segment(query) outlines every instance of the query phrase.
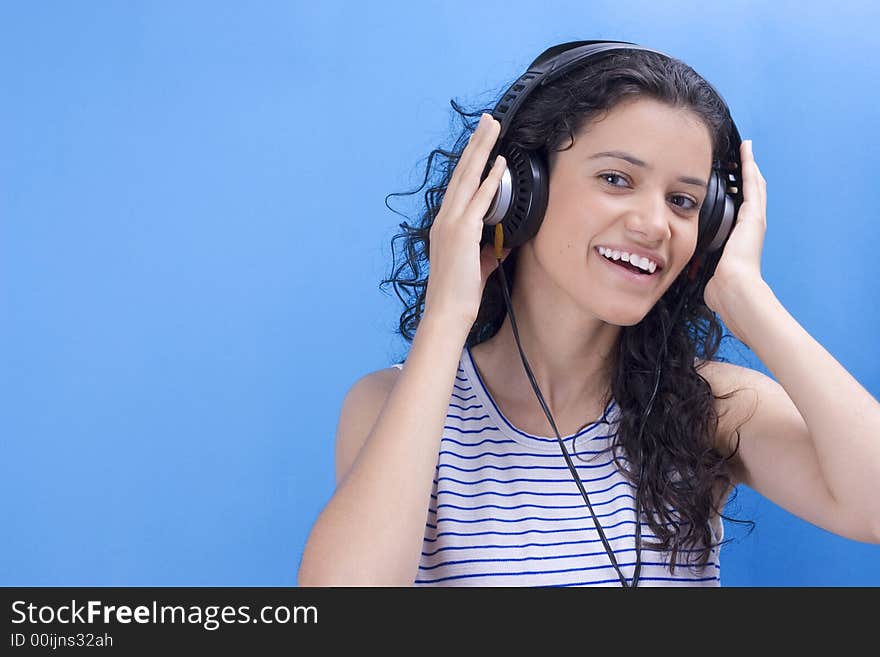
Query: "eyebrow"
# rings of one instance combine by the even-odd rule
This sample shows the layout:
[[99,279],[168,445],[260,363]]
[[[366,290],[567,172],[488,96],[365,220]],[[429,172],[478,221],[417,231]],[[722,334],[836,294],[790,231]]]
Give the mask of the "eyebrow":
[[[592,155],[587,159],[596,159],[604,157],[610,157],[624,160],[636,166],[646,168],[650,170],[652,168],[645,162],[628,153],[621,151],[604,151]],[[677,180],[683,183],[700,187],[705,189],[709,184],[705,181],[691,177],[681,177]]]

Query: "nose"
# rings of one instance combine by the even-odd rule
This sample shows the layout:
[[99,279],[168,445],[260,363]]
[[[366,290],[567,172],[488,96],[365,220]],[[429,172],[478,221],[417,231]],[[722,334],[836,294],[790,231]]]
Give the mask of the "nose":
[[656,196],[651,195],[649,199],[645,200],[639,208],[628,214],[625,222],[626,228],[634,234],[639,235],[645,242],[658,243],[670,238],[671,234],[668,215],[670,211],[666,205],[666,200],[662,198],[658,200]]

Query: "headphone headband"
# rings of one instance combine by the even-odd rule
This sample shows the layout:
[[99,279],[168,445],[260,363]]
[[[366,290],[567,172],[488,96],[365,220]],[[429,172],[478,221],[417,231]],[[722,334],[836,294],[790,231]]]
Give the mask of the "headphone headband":
[[498,138],[499,143],[503,138],[511,122],[503,120],[516,112],[525,100],[536,88],[541,87],[554,80],[586,59],[605,51],[626,49],[633,50],[644,50],[669,57],[665,53],[628,42],[593,41],[575,41],[557,45],[547,49],[530,64],[526,72],[517,79],[502,96],[492,114],[503,126]]
[[[510,121],[504,119],[514,114],[526,99],[535,89],[544,86],[591,57],[605,52],[619,50],[639,50],[654,53],[670,59],[676,59],[667,53],[630,42],[620,41],[585,40],[564,43],[548,48],[531,63],[526,72],[517,79],[505,92],[497,103],[492,114],[501,124],[502,128],[497,141],[501,142],[509,129]],[[711,83],[703,79],[721,101],[726,108],[737,149],[741,141],[741,137],[724,98]]]

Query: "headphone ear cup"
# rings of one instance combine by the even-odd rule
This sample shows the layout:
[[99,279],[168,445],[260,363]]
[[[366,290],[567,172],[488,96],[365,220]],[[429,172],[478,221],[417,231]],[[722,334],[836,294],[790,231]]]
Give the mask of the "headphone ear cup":
[[735,223],[735,203],[733,198],[726,193],[726,184],[722,175],[717,168],[713,168],[707,189],[707,193],[699,215],[699,229],[697,245],[695,256],[710,253],[716,251],[723,246],[730,234]]
[[515,248],[525,243],[537,233],[543,220],[547,205],[549,190],[549,182],[546,162],[539,152],[525,150],[513,144],[507,144],[499,151],[506,161],[507,170],[504,174],[489,209],[484,218],[483,243],[494,241],[494,225],[501,222],[504,234],[504,248]]

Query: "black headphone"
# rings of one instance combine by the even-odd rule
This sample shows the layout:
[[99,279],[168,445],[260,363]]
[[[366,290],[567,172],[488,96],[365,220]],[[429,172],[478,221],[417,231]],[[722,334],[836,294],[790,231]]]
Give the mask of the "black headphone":
[[[505,139],[515,113],[532,91],[592,57],[613,50],[645,50],[672,59],[669,55],[627,41],[572,41],[552,47],[543,52],[503,95],[491,115],[501,123],[501,131],[487,162],[482,179],[486,178],[498,153],[505,157],[506,167],[490,207],[484,217],[483,243],[494,240],[499,276],[513,332],[524,368],[539,401],[556,435],[566,462],[591,514],[600,538],[624,588],[637,587],[641,570],[641,527],[639,490],[637,486],[635,511],[636,561],[632,581],[628,582],[617,562],[535,379],[521,346],[505,272],[501,262],[502,247],[514,248],[522,245],[537,233],[543,220],[549,193],[548,168],[541,152],[527,150]],[[705,82],[720,99],[730,121],[728,148],[723,160],[714,160],[708,183],[707,193],[700,211],[697,243],[687,275],[692,282],[704,256],[722,248],[735,225],[737,213],[743,201],[740,152],[741,138],[727,104],[714,87]],[[688,295],[684,292],[664,332],[662,350],[657,360],[653,393],[643,413],[637,443],[641,451],[641,437],[659,387],[662,361],[665,355],[668,336]],[[639,464],[645,463],[640,453]]]
[[[501,223],[503,230],[503,245],[507,248],[514,248],[522,245],[537,233],[543,220],[548,200],[548,168],[543,154],[537,151],[529,151],[505,139],[514,115],[530,94],[573,68],[598,55],[610,51],[642,50],[655,53],[671,59],[667,54],[629,42],[592,40],[570,42],[551,47],[541,54],[502,96],[492,111],[492,116],[502,124],[500,134],[489,157],[484,179],[498,154],[504,155],[506,168],[489,209],[484,217],[484,243],[494,240],[494,225]],[[698,266],[702,257],[723,247],[735,223],[737,212],[743,201],[740,154],[741,138],[725,101],[713,86],[706,82],[725,107],[731,126],[728,152],[723,160],[715,160],[709,177],[707,191],[699,216],[698,238],[693,261]]]

